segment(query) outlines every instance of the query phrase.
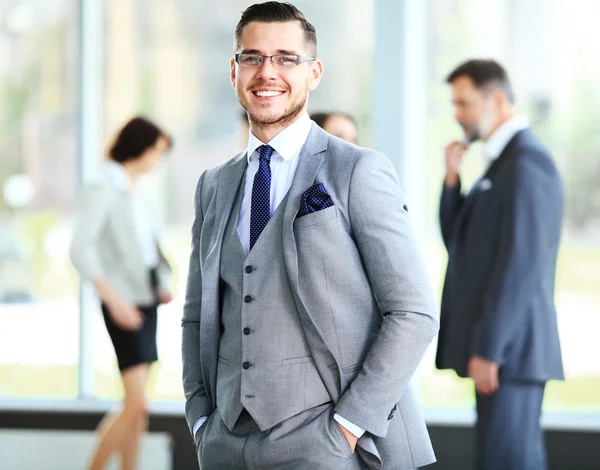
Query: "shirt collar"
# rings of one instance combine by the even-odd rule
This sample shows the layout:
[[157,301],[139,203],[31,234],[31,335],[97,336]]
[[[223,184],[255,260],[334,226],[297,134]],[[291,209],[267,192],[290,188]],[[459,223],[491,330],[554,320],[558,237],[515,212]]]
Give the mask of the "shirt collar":
[[[312,123],[306,111],[299,119],[283,130],[278,134],[268,143],[274,150],[278,154],[287,162],[296,155],[305,143],[311,130]],[[249,134],[247,153],[248,164],[252,159],[257,148],[265,144],[256,137],[250,129]]]
[[497,159],[510,141],[518,132],[529,127],[529,121],[527,117],[521,115],[517,115],[508,120],[497,129],[483,145],[482,153],[485,161],[488,163]]
[[109,182],[115,187],[123,191],[127,191],[131,190],[132,186],[130,179],[125,170],[121,164],[112,160],[108,160],[106,164],[105,174]]

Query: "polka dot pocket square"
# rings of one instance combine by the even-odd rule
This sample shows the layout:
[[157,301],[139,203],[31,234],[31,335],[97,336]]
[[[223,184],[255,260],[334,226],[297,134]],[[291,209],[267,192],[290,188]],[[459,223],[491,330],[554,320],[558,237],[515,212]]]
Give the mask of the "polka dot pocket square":
[[322,210],[333,206],[334,204],[323,183],[319,183],[314,185],[302,194],[300,203],[300,207],[296,218],[298,218],[308,214]]

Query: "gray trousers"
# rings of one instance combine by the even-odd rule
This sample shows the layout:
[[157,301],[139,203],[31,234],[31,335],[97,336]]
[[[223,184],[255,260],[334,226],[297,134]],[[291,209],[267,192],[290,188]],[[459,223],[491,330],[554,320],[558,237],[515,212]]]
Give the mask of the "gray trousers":
[[547,470],[547,461],[543,433],[540,424],[540,419],[545,383],[511,382],[501,382],[500,386],[494,395],[488,396],[477,395],[477,470]]
[[204,430],[198,440],[198,459],[201,470],[352,470],[366,469],[357,453],[353,455],[340,429],[333,417],[333,405],[329,403],[305,411],[262,433],[248,412],[244,411],[231,432],[227,429],[220,416],[217,408],[203,426]]

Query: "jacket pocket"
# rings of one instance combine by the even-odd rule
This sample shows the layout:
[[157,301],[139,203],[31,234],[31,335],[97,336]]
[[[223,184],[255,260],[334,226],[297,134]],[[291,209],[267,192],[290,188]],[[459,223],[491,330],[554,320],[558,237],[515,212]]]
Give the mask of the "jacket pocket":
[[226,365],[229,365],[230,363],[231,362],[227,359],[219,355],[218,358],[218,363]]
[[351,383],[356,377],[362,368],[363,364],[364,363],[359,363],[348,367],[342,368],[342,372],[348,383]]
[[337,208],[335,205],[300,217],[295,219],[294,224],[294,229],[301,229],[313,225],[323,223],[334,218],[337,218]]
[[290,365],[301,364],[309,362],[312,362],[313,360],[312,356],[303,356],[305,357],[300,357],[284,359],[280,362],[282,362],[282,366]]
[[345,374],[350,374],[357,371],[361,369],[363,365],[362,361],[361,363],[356,364],[346,367],[342,368],[342,372]]

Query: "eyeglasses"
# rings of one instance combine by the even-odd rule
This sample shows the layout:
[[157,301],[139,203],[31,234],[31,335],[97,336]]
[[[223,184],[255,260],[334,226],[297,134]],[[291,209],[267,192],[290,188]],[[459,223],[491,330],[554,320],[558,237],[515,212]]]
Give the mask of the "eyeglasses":
[[262,66],[265,59],[270,59],[273,66],[277,68],[292,68],[303,62],[315,60],[314,57],[287,54],[267,56],[256,54],[235,54],[235,60],[237,64],[243,67],[252,67],[257,68]]

